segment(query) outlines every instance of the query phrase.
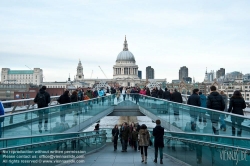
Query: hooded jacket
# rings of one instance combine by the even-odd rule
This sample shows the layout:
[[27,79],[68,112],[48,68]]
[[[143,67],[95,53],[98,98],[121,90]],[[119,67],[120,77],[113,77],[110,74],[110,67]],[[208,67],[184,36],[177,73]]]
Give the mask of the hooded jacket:
[[209,96],[207,98],[207,108],[221,111],[224,111],[225,107],[225,105],[224,101],[222,97],[218,92],[214,91],[215,92],[211,92]]
[[190,105],[196,106],[200,107],[201,105],[200,98],[198,94],[194,93],[188,98],[187,104]]

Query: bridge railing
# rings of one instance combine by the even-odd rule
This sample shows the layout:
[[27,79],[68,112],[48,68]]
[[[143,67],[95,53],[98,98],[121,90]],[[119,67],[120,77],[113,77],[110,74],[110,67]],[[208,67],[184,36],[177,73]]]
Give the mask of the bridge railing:
[[[16,138],[0,139],[0,158],[1,166],[14,165],[50,165],[69,164],[84,164],[84,154],[90,153],[99,149],[106,145],[106,131],[100,131],[98,132],[88,132],[66,133],[61,133],[47,135]],[[12,156],[12,160],[7,156]]]
[[[202,134],[194,133],[172,132],[164,132],[164,145],[163,152],[169,156],[179,160],[185,163],[193,166],[198,165],[210,166],[229,165],[235,166],[237,165],[242,166],[246,166],[250,165],[250,147],[249,149],[250,142],[250,138],[243,138],[227,136],[215,135]],[[149,129],[151,137],[150,138],[154,144],[154,137],[151,129]]]
[[[214,134],[227,135],[232,135],[246,137],[250,137],[250,117],[238,115],[226,112],[219,111],[205,108],[193,106],[181,103],[178,103],[148,96],[144,96],[138,95],[138,102],[139,106],[145,110],[144,114],[147,112],[163,120],[167,123],[165,126],[168,126],[167,130],[172,131],[180,131],[200,133]],[[226,131],[220,130],[221,126],[223,124],[223,118],[228,129]],[[235,132],[231,131],[233,126],[235,128]]]
[[76,128],[75,132],[81,130],[80,124],[86,121],[108,109],[113,105],[112,100],[112,96],[104,96],[106,97],[97,98],[85,101],[81,101],[72,103],[65,104],[55,105],[48,107],[38,109],[34,109],[26,111],[17,112],[12,114],[7,114],[0,117],[0,136],[5,138],[19,136],[27,136],[43,134],[56,133],[63,132],[68,130],[72,128]]
[[[1,101],[3,104],[5,111],[5,113],[9,113],[11,114],[17,112],[29,110],[38,108],[37,107],[37,104],[34,103],[34,98],[29,98],[31,99],[23,99],[15,100]],[[57,99],[61,96],[51,96],[49,106],[57,105],[58,104]]]

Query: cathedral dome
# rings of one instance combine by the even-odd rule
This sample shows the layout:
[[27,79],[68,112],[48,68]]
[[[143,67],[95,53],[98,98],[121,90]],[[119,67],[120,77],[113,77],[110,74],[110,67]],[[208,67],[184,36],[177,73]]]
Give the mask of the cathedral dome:
[[130,61],[135,62],[135,59],[133,54],[128,50],[128,46],[126,38],[126,37],[125,35],[125,40],[123,46],[124,44],[123,51],[119,53],[117,57],[116,62],[125,61]]
[[133,54],[129,51],[123,51],[119,53],[117,57],[116,62],[121,61],[131,61],[135,62],[135,59]]

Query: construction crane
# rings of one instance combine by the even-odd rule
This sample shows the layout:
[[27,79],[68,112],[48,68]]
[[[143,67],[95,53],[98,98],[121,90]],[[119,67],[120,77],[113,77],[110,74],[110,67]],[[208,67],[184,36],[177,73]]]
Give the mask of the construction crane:
[[104,72],[100,66],[98,66],[106,78],[107,80],[107,77]]
[[92,78],[93,72],[93,70],[92,70],[90,78]]
[[25,66],[31,70],[33,70],[31,68],[26,65]]

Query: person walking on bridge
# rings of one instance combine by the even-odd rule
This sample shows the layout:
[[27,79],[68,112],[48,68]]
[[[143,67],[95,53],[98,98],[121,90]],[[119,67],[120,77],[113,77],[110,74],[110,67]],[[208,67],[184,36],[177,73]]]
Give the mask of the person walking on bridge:
[[114,151],[118,150],[117,149],[117,144],[119,133],[118,125],[115,125],[113,129],[112,130],[112,140],[114,144]]
[[157,163],[158,153],[158,149],[160,153],[160,164],[163,164],[163,151],[164,143],[163,139],[164,133],[164,129],[165,128],[161,127],[161,122],[160,120],[156,120],[156,126],[153,130],[154,141],[155,153],[155,157],[154,162]]
[[[228,112],[232,112],[234,114],[240,115],[244,116],[243,108],[244,109],[246,108],[246,104],[240,92],[241,91],[235,91],[232,97],[230,98],[230,102]],[[240,137],[242,133],[242,127],[241,123],[245,120],[244,119],[239,117],[231,116],[232,126],[232,136],[235,136],[236,128],[238,129],[237,133],[237,137],[238,136]],[[237,123],[237,125],[234,124]]]
[[147,126],[144,124],[142,124],[140,129],[139,132],[138,136],[139,144],[141,152],[142,161],[140,162],[144,162],[146,165],[147,161],[147,151],[149,144],[150,135],[148,129],[147,131]]
[[[225,107],[225,103],[221,95],[216,91],[216,87],[215,86],[211,86],[210,88],[211,92],[209,96],[207,98],[207,108],[212,109],[219,111],[224,111]],[[209,114],[210,114],[210,118],[212,123],[212,128],[213,132],[215,135],[219,135],[218,123],[219,121],[220,113],[210,111]]]
[[128,126],[126,122],[125,121],[121,129],[122,144],[122,152],[127,152],[127,148],[128,140],[130,132],[129,126]]
[[[189,97],[187,103],[189,105],[191,105],[199,107],[201,106],[200,98],[198,94],[199,94],[199,89],[194,89],[193,92],[194,93],[190,96]],[[196,111],[195,108],[191,107],[189,109],[191,120],[191,130],[196,131],[196,125],[197,117],[199,113],[199,112]]]
[[[34,100],[34,104],[35,102],[38,106],[38,108],[41,108],[48,107],[48,105],[50,102],[50,95],[47,91],[46,93],[46,86],[42,86],[42,87],[37,94]],[[38,112],[39,123],[38,126],[39,132],[42,133],[42,122],[44,118],[44,128],[46,132],[48,129],[48,117],[49,109],[39,109]]]
[[[179,103],[183,103],[183,100],[180,92],[177,91],[177,89],[174,89],[174,91],[171,96],[171,101]],[[174,104],[173,108],[174,110],[174,116],[176,121],[179,120],[180,120],[179,115],[179,104]]]

